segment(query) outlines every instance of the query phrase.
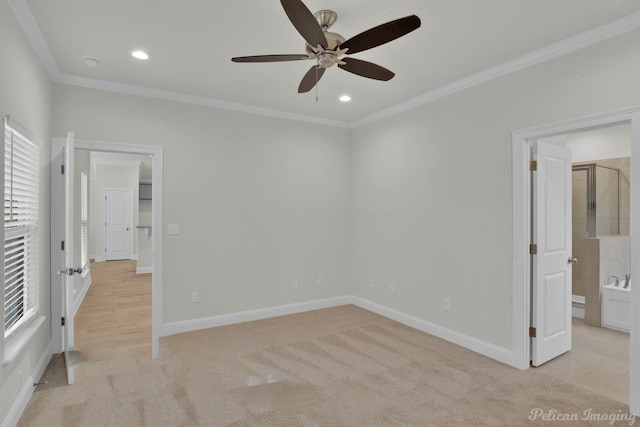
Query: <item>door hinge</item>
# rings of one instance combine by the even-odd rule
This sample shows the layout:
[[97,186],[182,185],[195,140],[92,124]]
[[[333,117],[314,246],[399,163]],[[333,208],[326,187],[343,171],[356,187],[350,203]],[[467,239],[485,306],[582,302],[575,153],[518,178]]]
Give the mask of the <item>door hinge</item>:
[[532,338],[536,338],[536,328],[534,327],[530,327],[529,330],[529,337]]
[[530,161],[530,171],[537,171],[537,161],[533,160],[534,161]]
[[63,163],[61,166],[61,174],[64,175],[65,173],[65,167]]
[[537,244],[530,244],[529,250],[531,255],[536,255],[537,253]]
[[61,250],[65,251],[63,250],[65,250],[65,242],[63,241],[61,241]]
[[66,317],[61,317],[61,326],[65,326],[66,323],[65,318]]

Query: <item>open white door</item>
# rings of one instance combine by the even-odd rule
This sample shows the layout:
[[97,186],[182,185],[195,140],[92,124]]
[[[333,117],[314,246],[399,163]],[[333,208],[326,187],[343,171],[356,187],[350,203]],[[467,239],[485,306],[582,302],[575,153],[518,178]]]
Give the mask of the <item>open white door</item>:
[[51,211],[51,222],[52,236],[51,249],[52,284],[51,297],[52,305],[51,309],[53,318],[60,318],[62,322],[52,322],[52,338],[54,345],[54,352],[64,351],[69,385],[74,383],[74,361],[72,351],[74,347],[74,311],[73,302],[74,274],[81,272],[81,268],[73,268],[74,260],[73,234],[74,214],[74,187],[74,134],[70,132],[66,141],[56,139],[52,141],[51,155],[52,159],[51,174],[51,192],[52,196]]
[[532,366],[538,366],[570,350],[571,346],[571,306],[572,284],[572,247],[571,224],[572,210],[571,151],[563,147],[536,141],[533,145],[533,157],[537,163],[535,169],[532,173],[533,214],[532,247],[532,269],[531,352]]

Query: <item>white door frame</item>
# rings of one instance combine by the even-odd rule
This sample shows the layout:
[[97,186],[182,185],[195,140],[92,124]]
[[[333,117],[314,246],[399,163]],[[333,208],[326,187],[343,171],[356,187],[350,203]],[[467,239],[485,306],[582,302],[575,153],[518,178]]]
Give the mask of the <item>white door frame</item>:
[[[105,225],[101,227],[102,233],[101,231],[103,245],[106,250],[107,242],[106,223],[107,222],[106,207],[107,191],[117,191],[128,192],[132,203],[130,207],[129,223],[131,224],[128,236],[129,250],[128,256],[130,260],[133,259],[133,249],[134,244],[133,239],[133,232],[135,228],[134,223],[134,212],[135,210],[133,206],[134,200],[134,192],[132,188],[116,187],[103,187],[102,202],[102,219],[101,224]],[[107,260],[106,251],[102,253],[105,261]]]
[[[513,241],[512,322],[513,366],[525,370],[529,368],[530,354],[529,324],[530,320],[530,273],[529,244],[531,224],[530,205],[530,173],[529,168],[530,154],[527,141],[575,132],[590,130],[618,124],[631,123],[632,132],[631,139],[631,160],[640,159],[640,108],[629,109],[515,131],[512,135],[513,199]],[[630,364],[630,412],[635,415],[640,415],[640,328],[633,326],[640,324],[640,293],[633,288],[631,294]],[[640,278],[640,263],[632,261],[640,252],[640,221],[634,221],[633,218],[640,218],[640,170],[631,167],[631,273],[632,277]]]
[[[152,243],[152,358],[156,359],[160,358],[159,349],[159,338],[163,320],[163,188],[163,147],[115,143],[109,142],[75,139],[75,150],[83,150],[114,153],[145,155],[152,156],[152,229],[155,230]],[[52,332],[52,342],[55,350],[62,341],[61,328],[55,328]],[[52,304],[58,304],[62,301],[52,301]]]

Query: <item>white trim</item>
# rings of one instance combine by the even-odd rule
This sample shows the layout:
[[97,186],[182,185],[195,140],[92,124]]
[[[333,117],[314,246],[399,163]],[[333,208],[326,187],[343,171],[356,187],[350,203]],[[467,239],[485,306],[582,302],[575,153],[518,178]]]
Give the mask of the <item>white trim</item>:
[[573,317],[581,319],[585,319],[585,309],[583,308],[572,306],[572,317]]
[[90,274],[82,277],[82,287],[80,292],[78,296],[74,298],[74,305],[73,316],[75,316],[83,301],[92,283],[92,279]]
[[52,81],[58,81],[61,77],[61,73],[50,49],[28,5],[26,0],[7,0],[8,3],[24,33],[30,42]]
[[43,142],[11,116],[6,114],[5,119],[7,125],[32,143],[36,145],[40,149],[44,146]]
[[139,169],[143,162],[138,161],[119,159],[113,159],[97,158],[93,157],[91,159],[94,169],[98,166],[106,166],[129,167],[134,167]]
[[152,273],[153,271],[152,267],[148,266],[150,267],[137,267],[136,270],[136,274],[145,274]]
[[483,83],[569,53],[588,46],[628,32],[640,27],[640,12],[636,12],[622,18],[546,46],[466,77],[416,97],[410,100],[362,118],[351,123],[351,128],[357,128],[423,105]]
[[406,325],[501,362],[513,366],[513,356],[512,351],[457,332],[418,318],[389,308],[362,298],[350,295],[340,297],[290,304],[196,319],[182,321],[170,322],[163,325],[161,336],[165,336],[228,325],[235,324],[322,309],[352,304],[364,309]]
[[[623,110],[514,131],[512,135],[513,207],[513,275],[512,284],[513,304],[512,308],[513,328],[513,349],[515,366],[521,369],[528,369],[530,356],[530,342],[528,335],[530,308],[529,294],[530,290],[529,273],[528,239],[530,227],[529,204],[529,153],[527,142],[531,140],[630,122],[632,128],[631,159],[640,159],[640,107]],[[630,369],[630,412],[635,415],[640,415],[640,328],[632,326],[640,324],[640,293],[632,292],[631,304]],[[640,174],[632,168],[631,179],[631,218],[640,218]],[[631,238],[631,260],[635,259],[640,251],[640,221],[632,221]],[[631,262],[631,276],[640,276],[640,263]]]
[[353,300],[351,296],[338,297],[284,305],[279,306],[239,312],[219,315],[210,317],[165,323],[162,328],[160,336],[164,336],[210,328],[264,319],[328,308],[351,304]]
[[334,127],[354,129],[394,115],[404,111],[424,105],[441,98],[485,82],[591,45],[625,33],[640,28],[640,12],[635,12],[624,17],[533,51],[423,94],[408,101],[364,117],[351,123],[271,109],[181,93],[66,74],[60,71],[46,42],[25,0],[7,0],[15,16],[48,73],[52,81],[70,85],[103,90],[209,107],[317,124]]
[[576,295],[572,295],[572,303],[585,305],[584,304],[586,303],[586,299],[584,296]]
[[304,122],[345,129],[350,127],[349,122],[334,120],[273,109],[231,102],[210,98],[170,91],[134,85],[101,80],[66,74],[61,74],[56,82],[69,85],[102,90],[157,99],[194,105],[240,112],[277,118]]
[[17,425],[33,394],[35,390],[34,384],[38,382],[44,374],[47,367],[52,356],[52,343],[50,343],[43,353],[35,367],[32,374],[28,377],[21,390],[2,423],[1,427],[12,427]]
[[352,303],[357,306],[426,333],[437,337],[506,364],[513,366],[513,354],[511,350],[468,336],[444,327],[398,311],[359,297],[352,296]]
[[3,367],[11,364],[30,343],[32,338],[37,332],[40,327],[44,322],[46,316],[39,316],[37,315],[27,321],[29,322],[18,332],[12,337],[4,342],[4,353],[2,363]]
[[[75,140],[75,148],[82,150],[118,153],[148,155],[152,157],[152,168],[153,172],[152,181],[152,228],[163,229],[163,177],[164,151],[162,147],[133,144],[124,144],[104,141],[86,140]],[[163,310],[163,233],[157,233],[152,242],[152,347],[152,358],[159,359],[159,333],[162,328]],[[93,259],[97,262],[104,261],[99,256]]]

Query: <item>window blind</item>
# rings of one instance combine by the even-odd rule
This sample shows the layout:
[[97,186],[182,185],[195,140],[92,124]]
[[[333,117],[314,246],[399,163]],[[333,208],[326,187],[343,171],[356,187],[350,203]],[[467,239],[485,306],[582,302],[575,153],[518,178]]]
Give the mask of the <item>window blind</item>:
[[88,179],[87,174],[83,171],[81,174],[80,190],[81,218],[81,267],[85,270],[89,261],[88,250]]
[[4,189],[4,334],[5,338],[15,332],[37,312],[38,302],[38,226],[39,204],[39,147],[20,126],[8,117],[4,119],[5,130]]

